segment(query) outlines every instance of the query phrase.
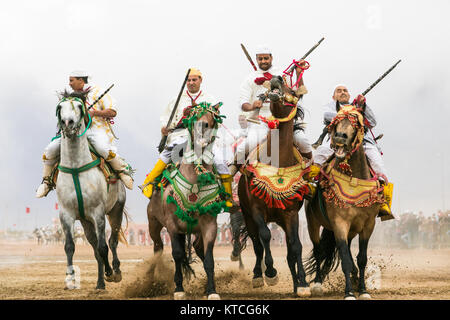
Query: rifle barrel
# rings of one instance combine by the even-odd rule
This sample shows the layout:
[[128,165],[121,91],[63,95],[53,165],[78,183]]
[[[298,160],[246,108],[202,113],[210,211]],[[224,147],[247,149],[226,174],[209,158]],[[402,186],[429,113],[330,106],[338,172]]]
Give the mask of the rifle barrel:
[[377,84],[393,70],[401,61],[400,59],[397,63],[396,63],[381,76],[368,88],[362,93],[363,96],[367,96],[365,95],[372,90]]

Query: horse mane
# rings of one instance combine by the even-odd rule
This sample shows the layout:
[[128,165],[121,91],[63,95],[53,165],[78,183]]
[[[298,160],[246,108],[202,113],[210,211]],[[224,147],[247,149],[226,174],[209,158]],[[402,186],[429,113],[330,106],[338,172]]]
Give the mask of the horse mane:
[[82,100],[84,104],[86,103],[87,95],[89,91],[76,91],[70,92],[65,89],[66,90],[57,93],[59,99],[68,98],[78,98]]

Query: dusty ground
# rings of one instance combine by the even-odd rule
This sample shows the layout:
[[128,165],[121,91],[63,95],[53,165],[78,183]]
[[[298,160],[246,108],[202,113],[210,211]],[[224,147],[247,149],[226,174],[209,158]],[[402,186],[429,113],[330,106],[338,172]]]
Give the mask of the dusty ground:
[[[123,277],[120,283],[106,283],[106,291],[95,290],[97,275],[97,268],[92,249],[89,245],[77,244],[73,264],[79,267],[81,288],[74,290],[64,290],[64,284],[66,261],[63,245],[38,245],[34,242],[2,242],[0,244],[0,299],[172,299],[173,280],[173,264],[170,259],[170,248],[166,248],[163,260],[154,260],[151,246],[129,246],[119,245],[119,255]],[[368,287],[373,299],[387,300],[426,299],[450,299],[450,250],[405,250],[374,248],[369,248]],[[280,281],[276,286],[251,289],[251,272],[255,260],[251,245],[243,253],[244,270],[240,272],[238,262],[232,262],[228,259],[232,248],[216,246],[214,250],[216,268],[216,288],[222,299],[232,300],[237,299],[299,299],[292,295],[292,284],[289,270],[285,258],[287,250],[283,247],[273,247],[274,263],[279,273]],[[343,299],[343,277],[340,267],[338,270],[332,273],[326,283],[324,296],[315,299]],[[204,299],[203,290],[205,282],[205,276],[201,262],[193,265],[198,277],[184,286],[189,299]],[[151,278],[147,273],[150,266],[155,266],[155,278]],[[304,248],[304,257],[309,254],[310,248]],[[353,253],[358,253],[354,248]]]

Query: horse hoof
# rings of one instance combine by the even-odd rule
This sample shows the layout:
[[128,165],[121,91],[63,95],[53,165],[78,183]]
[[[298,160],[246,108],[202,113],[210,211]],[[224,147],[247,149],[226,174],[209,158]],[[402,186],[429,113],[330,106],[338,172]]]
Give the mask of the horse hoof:
[[369,293],[363,293],[359,295],[359,300],[371,300],[371,297]]
[[118,273],[114,272],[114,278],[113,276],[114,282],[116,282],[117,283],[121,281],[122,280],[122,276],[120,272]]
[[64,289],[65,290],[71,290],[75,289],[75,285],[72,283],[66,283]]
[[96,290],[99,290],[104,291],[105,289],[105,285],[97,285],[96,288]]
[[351,295],[346,295],[344,298],[344,300],[356,300],[356,297],[354,295],[350,294]]
[[265,286],[264,285],[264,281],[262,277],[258,277],[260,278],[253,278],[252,280],[252,284],[253,288],[257,288]]
[[230,256],[230,260],[233,261],[239,261],[239,254],[238,256],[234,256],[232,253]]
[[211,300],[221,300],[220,296],[216,293],[215,293],[208,295],[208,298],[206,299]]
[[312,283],[311,288],[311,294],[314,296],[322,296],[323,294],[323,288],[321,283]]
[[308,287],[297,287],[297,296],[303,298],[311,297],[311,289]]
[[275,276],[271,278],[267,276],[265,276],[265,281],[268,286],[275,286],[279,281],[278,275],[275,275]]
[[185,300],[186,297],[185,292],[175,292],[174,295],[174,300]]
[[109,282],[113,282],[114,280],[114,275],[113,273],[109,275],[104,274],[106,275],[104,277],[105,281]]

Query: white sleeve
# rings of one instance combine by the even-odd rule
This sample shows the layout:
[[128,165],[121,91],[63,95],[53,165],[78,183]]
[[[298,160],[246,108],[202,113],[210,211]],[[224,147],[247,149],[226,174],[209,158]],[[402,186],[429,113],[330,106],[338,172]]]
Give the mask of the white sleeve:
[[166,107],[160,117],[160,121],[161,129],[166,126],[169,119],[174,105],[174,101],[171,101]]
[[242,112],[242,105],[245,103],[251,103],[252,92],[251,79],[248,78],[241,84],[240,91],[239,106]]

